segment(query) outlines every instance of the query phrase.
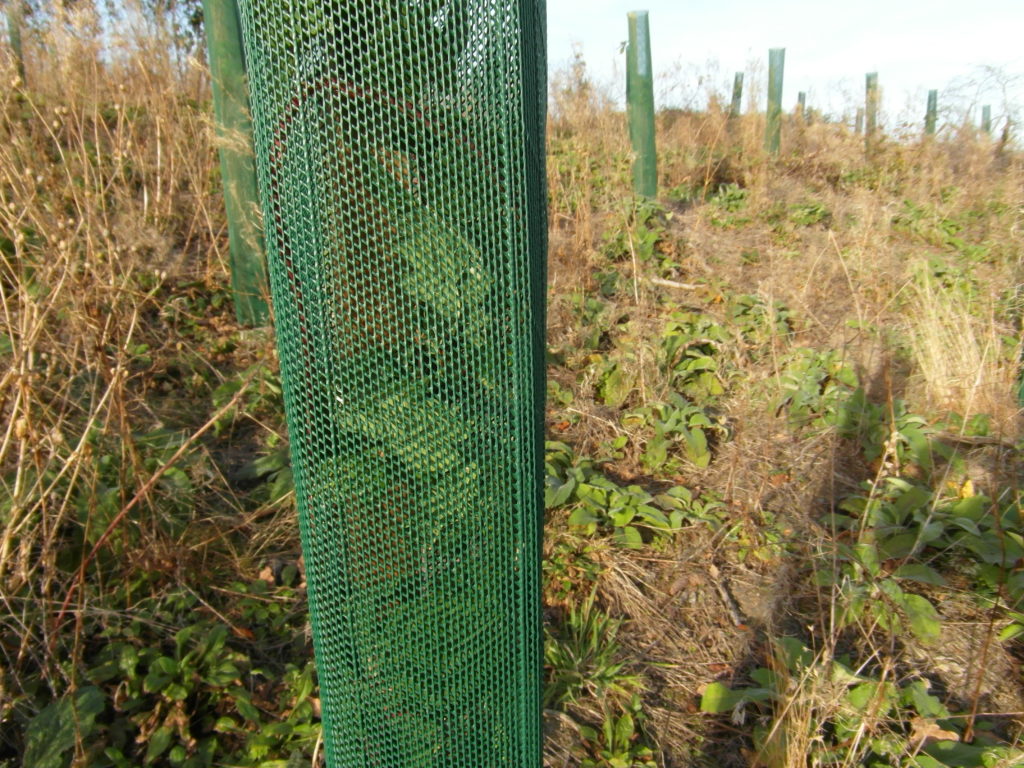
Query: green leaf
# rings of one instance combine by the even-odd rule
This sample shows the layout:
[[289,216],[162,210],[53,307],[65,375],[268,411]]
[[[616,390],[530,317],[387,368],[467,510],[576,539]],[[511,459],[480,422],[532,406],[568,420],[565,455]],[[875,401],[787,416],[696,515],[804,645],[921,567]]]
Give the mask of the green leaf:
[[785,663],[787,668],[792,672],[811,666],[814,660],[814,653],[806,647],[804,643],[795,638],[783,636],[776,639],[775,644]]
[[923,745],[923,751],[928,755],[938,760],[945,766],[956,766],[956,768],[982,768],[986,765],[985,758],[988,748],[969,745],[954,741],[934,741]]
[[288,447],[283,447],[265,456],[260,457],[248,463],[237,471],[236,476],[238,480],[251,482],[281,470],[290,465]]
[[982,533],[975,521],[965,517],[959,517],[952,520],[953,524],[961,529],[974,536],[978,537],[982,536]]
[[630,714],[626,711],[619,720],[616,725],[615,732],[615,745],[622,747],[627,746],[635,731],[634,721]]
[[221,716],[215,723],[213,727],[213,731],[220,733],[235,733],[238,729],[238,725],[232,717],[225,716]]
[[25,751],[22,759],[24,768],[63,768],[67,763],[63,754],[73,748],[79,737],[87,739],[95,730],[95,718],[105,710],[105,698],[101,690],[93,685],[78,690],[73,697],[67,696],[48,705],[30,720],[25,731]]
[[1024,626],[1020,623],[1014,622],[1002,630],[999,635],[1000,642],[1007,642],[1024,634]]
[[686,446],[686,455],[695,465],[701,468],[706,468],[710,464],[711,458],[711,454],[708,448],[707,439],[702,429],[698,428],[692,429],[684,429],[682,433]]
[[768,689],[777,689],[778,685],[778,675],[769,669],[761,667],[754,670],[750,673],[750,677],[763,688]]
[[941,633],[941,617],[931,602],[922,596],[913,594],[905,593],[899,602],[906,613],[910,623],[911,629],[922,642],[931,642],[937,640]]
[[230,691],[234,696],[235,706],[239,713],[247,720],[254,722],[261,720],[259,711],[251,702],[248,697],[248,693],[243,689],[235,688]]
[[655,496],[654,502],[664,509],[668,510],[687,511],[689,504],[689,500],[685,501],[675,497],[666,493]]
[[744,700],[743,691],[735,691],[718,682],[713,682],[707,686],[702,696],[700,707],[701,711],[709,713],[719,713],[730,712]]
[[659,510],[649,505],[645,504],[637,507],[637,511],[646,522],[654,526],[662,528],[670,528],[671,526],[668,518]]
[[885,716],[898,696],[895,686],[889,683],[871,681],[853,687],[847,694],[844,700],[847,705],[857,712],[864,712],[871,708],[880,716]]
[[615,532],[618,545],[628,548],[635,549],[641,549],[645,545],[639,530],[631,525],[623,528],[617,528]]
[[944,586],[946,582],[943,576],[934,569],[929,566],[922,564],[906,564],[897,569],[893,574],[893,578],[913,580],[922,583],[938,586]]
[[151,735],[148,743],[144,759],[144,764],[149,764],[158,758],[170,747],[172,738],[174,731],[171,725],[163,725],[155,730]]
[[944,718],[949,716],[948,710],[937,697],[928,694],[928,682],[919,679],[912,682],[901,691],[901,702],[906,706],[910,706],[921,716],[927,718]]
[[577,485],[576,478],[570,475],[565,482],[558,485],[549,484],[545,491],[545,507],[548,509],[553,509],[564,505],[570,498]]
[[633,521],[636,516],[636,512],[635,508],[627,508],[615,511],[610,514],[610,519],[613,526],[622,527],[629,525]]
[[179,701],[185,700],[189,696],[189,691],[185,686],[178,683],[173,683],[163,688],[163,695],[172,700]]
[[877,547],[871,543],[858,543],[853,546],[853,553],[857,560],[871,576],[877,576],[881,570],[881,566]]
[[975,522],[980,522],[987,514],[991,501],[988,497],[981,495],[975,495],[959,500],[952,505],[951,510],[956,517],[968,519]]
[[913,533],[905,533],[896,535],[880,541],[878,547],[879,554],[878,555],[881,560],[903,559],[909,556],[914,550],[918,542],[918,535]]
[[599,524],[603,519],[597,515],[589,508],[585,506],[579,506],[571,513],[568,521],[570,525],[579,526],[586,526],[592,524]]

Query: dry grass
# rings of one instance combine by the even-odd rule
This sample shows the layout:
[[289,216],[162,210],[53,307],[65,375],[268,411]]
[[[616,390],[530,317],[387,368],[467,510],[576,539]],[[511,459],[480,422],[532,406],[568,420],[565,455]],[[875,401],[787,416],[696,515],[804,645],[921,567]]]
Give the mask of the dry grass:
[[217,198],[216,165],[207,106],[193,97],[206,92],[206,74],[198,65],[181,68],[171,59],[169,38],[151,29],[137,29],[99,43],[98,18],[86,11],[59,11],[57,22],[30,38],[28,87],[4,87],[0,103],[0,339],[7,348],[0,390],[0,407],[5,425],[0,441],[0,481],[4,498],[0,526],[0,598],[4,605],[3,633],[6,658],[0,709],[4,713],[21,698],[19,670],[39,669],[54,691],[75,684],[75,667],[64,660],[82,649],[74,629],[90,611],[102,611],[105,588],[144,569],[164,570],[172,581],[190,568],[201,568],[206,551],[190,549],[187,530],[203,528],[205,520],[231,516],[232,493],[212,462],[197,458],[186,463],[194,497],[219,497],[220,506],[194,508],[184,528],[168,518],[165,487],[159,485],[146,495],[111,540],[121,559],[101,558],[93,592],[76,595],[70,606],[73,623],[55,623],[72,584],[62,553],[97,543],[115,513],[163,467],[146,440],[165,428],[176,446],[203,423],[210,390],[236,373],[252,354],[267,358],[267,341],[253,340],[228,359],[217,346],[235,330],[227,301],[221,310],[199,314],[212,296],[226,297],[224,221]]
[[[901,407],[935,420],[956,412],[965,424],[980,413],[990,420],[993,437],[954,444],[959,459],[933,477],[936,489],[970,480],[990,494],[1017,487],[1021,466],[1010,446],[1021,439],[1020,406],[1014,398],[1020,343],[1008,297],[1022,276],[1019,209],[1024,168],[1018,155],[974,135],[949,135],[938,141],[883,141],[869,161],[862,137],[839,125],[789,118],[779,159],[768,159],[761,150],[762,118],[754,113],[733,121],[712,101],[708,111],[667,113],[659,117],[660,186],[669,212],[657,261],[640,266],[615,259],[607,245],[623,227],[637,226],[618,214],[616,200],[629,199],[628,177],[621,167],[624,119],[602,102],[555,104],[550,167],[554,232],[549,340],[558,350],[578,347],[593,329],[580,324],[578,293],[598,295],[598,274],[617,268],[629,289],[605,298],[606,316],[628,318],[593,355],[631,359],[636,389],[626,407],[665,397],[665,379],[651,362],[664,315],[679,305],[726,321],[727,296],[750,293],[793,313],[792,332],[771,337],[754,360],[735,347],[725,352],[734,371],[723,407],[733,432],[707,470],[692,468],[670,481],[718,493],[728,508],[726,527],[717,532],[693,525],[666,547],[638,554],[610,549],[597,590],[611,614],[627,618],[629,657],[647,670],[649,727],[662,765],[785,766],[862,764],[882,738],[908,738],[909,750],[918,752],[936,738],[934,721],[900,722],[882,705],[857,714],[859,728],[831,761],[825,758],[833,724],[850,715],[847,684],[835,676],[834,660],[842,658],[878,683],[904,686],[916,678],[928,680],[957,711],[992,713],[1009,743],[1020,737],[1018,646],[996,642],[990,614],[968,597],[943,604],[943,640],[924,646],[871,620],[851,623],[842,617],[846,600],[839,587],[816,588],[809,576],[814,563],[828,562],[836,553],[836,536],[820,522],[839,501],[885,483],[904,469],[892,451],[871,462],[833,429],[793,430],[775,409],[787,360],[797,347],[837,351],[856,371],[870,397],[888,411]],[[601,455],[603,445],[623,434],[616,411],[599,400],[593,367],[570,355],[550,375],[575,398],[568,408],[552,407],[551,426],[584,455]],[[749,672],[758,665],[773,670],[782,694],[769,710],[747,704],[724,723],[696,710],[700,695],[712,681],[751,686]],[[606,468],[613,478],[655,486],[666,479],[649,477],[628,445]],[[779,637],[808,641],[814,659],[797,671],[780,660]],[[730,220],[712,198],[728,184],[743,190],[744,202]],[[695,287],[680,291],[650,281],[658,274]],[[576,765],[565,743],[549,765]],[[595,208],[582,214],[571,203],[581,198]],[[589,177],[565,172],[580,165],[591,169]],[[563,85],[555,100],[577,93]]]
[[990,296],[976,297],[966,296],[964,287],[945,287],[926,272],[911,287],[907,303],[908,333],[915,374],[912,378],[910,396],[934,411],[953,410],[969,418],[977,414],[988,414],[1013,435],[1017,432],[1013,421],[1018,415],[1018,407],[1006,394],[1012,392],[1018,372],[1014,361],[1019,358],[1019,349],[1014,350],[1017,354],[1007,356],[1006,340],[1014,331],[998,321]]

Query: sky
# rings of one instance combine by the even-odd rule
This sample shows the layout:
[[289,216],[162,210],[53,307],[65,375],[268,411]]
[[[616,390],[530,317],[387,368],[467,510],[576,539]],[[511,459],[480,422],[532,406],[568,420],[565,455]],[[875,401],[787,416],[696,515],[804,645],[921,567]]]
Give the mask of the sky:
[[[887,120],[897,122],[924,111],[928,89],[940,90],[940,108],[971,108],[980,116],[980,105],[992,103],[993,117],[1002,117],[1008,109],[1024,108],[1024,0],[817,0],[647,0],[646,5],[614,0],[547,0],[549,67],[552,72],[565,67],[577,45],[593,78],[617,91],[623,86],[624,61],[619,48],[627,36],[626,13],[635,10],[649,10],[656,97],[660,106],[704,105],[697,83],[701,76],[723,89],[730,88],[734,71],[745,71],[763,95],[769,48],[786,48],[783,104],[795,105],[799,90],[808,92],[808,105],[838,115],[863,97],[865,72],[878,72]],[[993,67],[1011,77],[1008,107],[997,78],[986,77],[984,67]]]

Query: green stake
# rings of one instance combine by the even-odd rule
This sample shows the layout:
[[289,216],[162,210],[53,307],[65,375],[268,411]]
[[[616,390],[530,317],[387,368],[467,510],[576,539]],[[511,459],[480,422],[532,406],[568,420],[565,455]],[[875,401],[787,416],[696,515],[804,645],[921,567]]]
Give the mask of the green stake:
[[930,136],[935,134],[937,121],[937,106],[938,90],[929,90],[928,95],[927,108],[925,124],[925,134]]
[[249,105],[248,85],[243,55],[238,12],[235,0],[203,0],[204,13],[217,135],[221,142],[219,152],[228,225],[231,275],[237,320],[240,324],[250,326],[265,325],[269,320],[267,272],[254,161],[252,151],[252,127]]
[[865,123],[865,129],[866,145],[869,150],[873,148],[877,126],[878,109],[879,101],[878,78],[877,73],[867,73],[866,78]]
[[801,91],[802,92],[798,92],[798,111],[801,117],[805,115],[806,109],[806,93]]
[[22,83],[26,83],[23,49],[21,31],[22,11],[21,0],[8,0],[6,7],[6,18],[8,29],[9,42],[14,59],[18,76]]
[[730,118],[734,118],[740,115],[742,108],[742,100],[744,72],[737,72],[734,76],[734,80],[732,94],[732,100],[729,114]]
[[637,197],[655,197],[657,193],[657,163],[655,137],[653,80],[648,11],[636,11],[628,13],[629,39],[627,50],[627,96],[630,139],[635,156],[633,168],[634,190]]
[[769,49],[769,77],[767,111],[765,142],[765,148],[771,155],[777,155],[780,149],[783,80],[785,53],[785,48]]
[[991,134],[992,123],[991,116],[991,105],[985,105],[982,109],[982,116],[981,129],[986,134]]
[[856,111],[855,122],[855,133],[858,135],[862,134],[863,130],[864,118],[864,108],[858,107]]

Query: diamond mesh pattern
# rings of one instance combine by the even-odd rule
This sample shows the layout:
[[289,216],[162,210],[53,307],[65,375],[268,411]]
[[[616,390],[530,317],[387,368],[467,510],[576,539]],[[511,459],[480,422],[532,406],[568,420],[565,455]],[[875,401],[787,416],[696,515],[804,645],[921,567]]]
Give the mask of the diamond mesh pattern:
[[546,223],[543,163],[543,0],[240,0],[273,298],[322,698],[328,765],[347,768],[538,766],[540,762],[540,636],[539,563]]

